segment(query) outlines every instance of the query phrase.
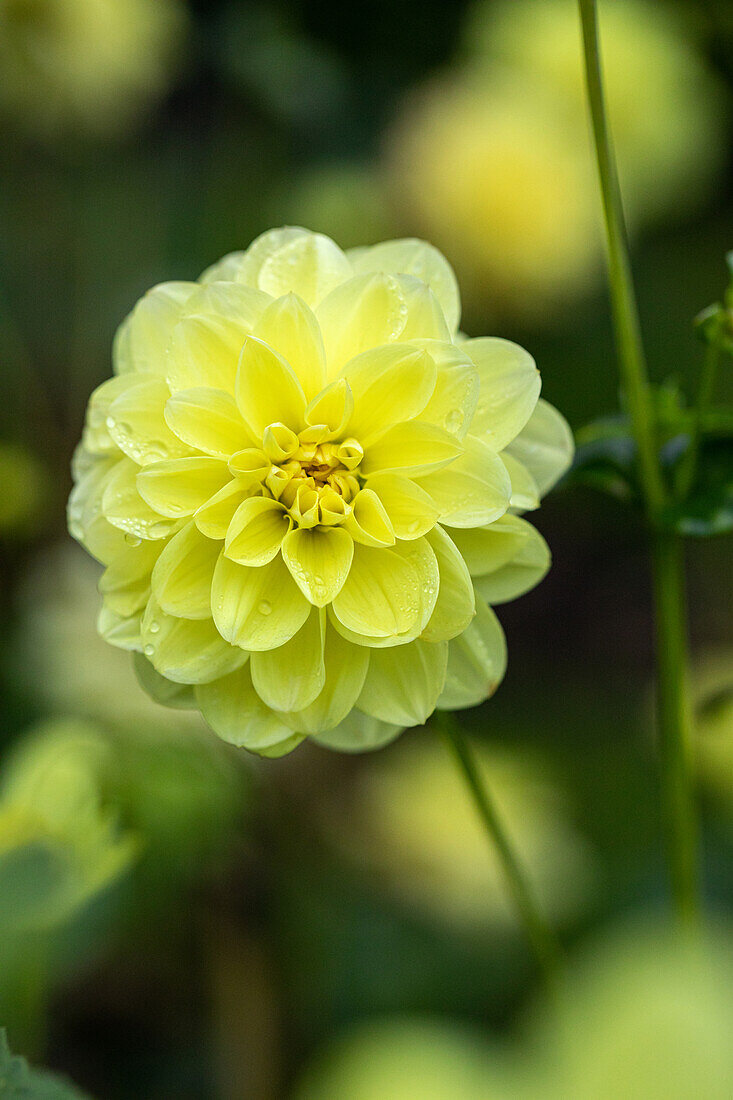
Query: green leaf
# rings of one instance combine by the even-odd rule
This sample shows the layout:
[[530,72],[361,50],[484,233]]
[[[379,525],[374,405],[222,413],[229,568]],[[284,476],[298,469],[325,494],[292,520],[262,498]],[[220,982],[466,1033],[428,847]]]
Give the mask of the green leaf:
[[571,483],[582,484],[606,493],[619,500],[631,503],[639,501],[639,491],[636,470],[636,443],[631,435],[627,416],[603,418],[588,425],[577,433],[575,458],[568,479]]
[[24,1058],[11,1054],[4,1029],[0,1029],[0,1097],[4,1100],[90,1100],[87,1096],[65,1080],[45,1070],[40,1070],[30,1067]]
[[662,519],[680,534],[701,537],[723,534],[733,530],[733,432],[726,436],[705,438],[701,443],[698,458],[696,479],[688,498],[671,506]]

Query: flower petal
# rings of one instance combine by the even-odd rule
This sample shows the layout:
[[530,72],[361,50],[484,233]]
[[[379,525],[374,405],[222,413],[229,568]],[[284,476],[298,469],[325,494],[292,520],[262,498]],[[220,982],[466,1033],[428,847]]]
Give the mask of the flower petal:
[[502,515],[508,507],[511,494],[511,481],[501,458],[485,443],[474,436],[469,434],[463,442],[464,453],[453,462],[448,469],[433,472],[419,478],[418,484],[429,493],[440,512],[440,522],[452,527],[472,527],[490,522]]
[[179,439],[208,455],[227,459],[233,454],[260,441],[246,427],[232,394],[223,391],[204,387],[176,391],[167,401],[164,416],[167,424]]
[[120,375],[130,372],[149,372],[165,377],[167,369],[167,350],[172,330],[189,300],[199,289],[198,284],[190,282],[168,282],[156,286],[145,294],[119,328],[114,340],[113,359],[115,374]]
[[284,539],[282,549],[283,558],[293,578],[309,602],[317,607],[323,607],[334,599],[341,590],[348,575],[354,552],[353,538],[341,527],[319,527],[308,529],[298,529],[290,532]]
[[444,684],[448,659],[448,643],[444,641],[436,644],[421,640],[417,640],[389,650],[372,650],[368,672],[358,703],[359,709],[383,722],[406,726],[422,725],[433,711]]
[[312,737],[319,745],[337,751],[354,753],[374,750],[383,747],[396,739],[405,727],[382,722],[354,708],[336,727]]
[[440,710],[460,709],[477,705],[492,695],[502,680],[506,667],[506,645],[502,628],[494,613],[481,599],[476,599],[476,618],[460,636],[448,642],[449,652],[444,688],[437,705]]
[[129,388],[112,401],[106,423],[110,435],[119,448],[139,465],[190,455],[192,449],[172,432],[165,421],[164,411],[170,392],[164,378],[148,378]]
[[252,487],[242,480],[235,478],[230,481],[218,492],[203,504],[195,513],[194,519],[199,530],[209,538],[221,540],[225,539],[229,526],[234,515],[240,505],[248,496],[257,494],[259,490]]
[[480,394],[470,431],[490,444],[498,452],[514,439],[528,421],[537,403],[542,382],[532,356],[517,344],[500,338],[489,337],[465,341],[460,347],[472,360],[478,369],[480,380]]
[[214,570],[220,551],[218,543],[203,536],[192,521],[169,540],[158,559],[152,573],[152,591],[159,605],[167,614],[192,620],[211,619],[211,589]]
[[243,344],[271,300],[269,296],[254,288],[231,283],[215,283],[202,287],[187,301],[185,314],[171,332],[166,376],[172,391],[206,386],[232,393],[239,357]]
[[500,457],[510,477],[511,487],[510,507],[518,511],[534,510],[539,507],[540,501],[538,488],[534,479],[526,467],[512,456],[505,450]]
[[517,556],[533,529],[527,521],[508,513],[489,525],[470,529],[453,529],[452,537],[473,577],[495,572]]
[[227,643],[220,635],[211,619],[193,620],[170,616],[161,609],[154,597],[150,598],[142,620],[141,633],[144,656],[148,658],[157,672],[174,682],[188,684],[206,683],[231,672],[247,660],[247,655],[240,649]]
[[326,368],[325,351],[318,321],[309,306],[297,294],[289,293],[272,302],[264,311],[252,334],[270,346],[274,347],[291,366],[308,400],[314,398],[326,384]]
[[103,514],[112,525],[136,538],[157,540],[168,536],[177,528],[178,520],[165,517],[150,507],[140,494],[137,487],[136,479],[140,469],[131,459],[125,458],[118,463],[107,477],[101,503]]
[[356,544],[354,548],[353,562],[345,583],[333,602],[333,610],[339,621],[348,629],[357,633],[377,637],[388,637],[408,631],[416,621],[421,609],[420,582],[415,568],[394,548],[370,548]]
[[437,642],[455,638],[469,625],[475,614],[475,600],[473,587],[468,569],[458,549],[449,536],[439,526],[427,535],[427,539],[436,556],[439,570],[439,589],[436,603],[429,621],[421,635],[422,640]]
[[490,604],[500,604],[516,598],[536,586],[544,577],[548,571],[551,563],[551,554],[546,542],[536,529],[525,521],[517,520],[527,528],[527,536],[523,541],[515,555],[507,562],[496,570],[473,579],[477,593]]
[[302,627],[290,640],[280,647],[252,654],[250,664],[253,686],[265,704],[279,711],[293,711],[302,709],[312,704],[324,687],[326,676],[324,658],[325,613],[314,606]]
[[198,686],[195,690],[197,702],[206,721],[221,738],[229,743],[262,755],[270,755],[279,748],[285,753],[296,746],[302,739],[294,734],[272,710],[263,703],[254,689],[249,666],[246,665],[235,672],[207,684]]
[[344,528],[355,541],[367,546],[390,546],[395,544],[395,534],[388,514],[379,496],[368,487],[358,493],[353,502],[351,513],[344,522]]
[[340,248],[328,236],[304,231],[301,235],[283,243],[265,258],[260,269],[257,284],[263,290],[276,297],[294,290],[309,306],[314,306],[336,287],[353,276],[352,266]]
[[382,472],[402,472],[414,476],[421,476],[454,462],[463,452],[463,448],[454,437],[444,430],[433,425],[417,421],[395,425],[368,446],[361,467],[361,473],[365,476]]
[[254,337],[249,337],[243,346],[237,371],[235,392],[238,406],[245,421],[257,438],[261,439],[266,427],[274,423],[283,423],[296,432],[303,426],[306,401],[300,384],[288,363],[270,347]]
[[399,339],[405,325],[407,311],[403,291],[396,277],[379,273],[366,273],[339,285],[321,302],[316,311],[323,336],[329,377],[336,377],[346,363],[364,351]]
[[369,649],[346,642],[329,622],[326,628],[324,653],[325,683],[317,698],[306,708],[288,713],[285,717],[286,722],[296,731],[312,734],[332,729],[346,718],[353,707],[362,689],[369,662]]
[[387,241],[359,251],[355,256],[347,252],[347,256],[351,259],[355,274],[376,271],[392,274],[405,274],[412,275],[428,285],[439,302],[451,333],[456,332],[460,321],[460,299],[457,281],[452,269],[443,255],[435,248],[426,242],[414,238]]
[[297,587],[280,555],[262,567],[249,567],[233,562],[222,554],[217,562],[212,583],[212,608],[215,623],[222,636],[233,645],[254,651],[270,649],[285,644],[300,628],[310,612],[310,605]]
[[306,411],[305,418],[308,425],[316,426],[325,425],[333,436],[343,433],[353,414],[354,402],[353,394],[346,379],[340,378],[321,391],[310,403]]
[[517,437],[511,442],[506,452],[519,461],[529,470],[537,485],[540,496],[544,496],[570,467],[574,452],[574,442],[572,432],[565,418],[549,403],[540,398],[530,419]]
[[424,408],[434,391],[437,371],[435,364],[427,351],[409,344],[399,343],[370,349],[351,360],[343,369],[342,376],[348,383],[354,396],[354,410],[349,425],[349,432],[364,444],[376,433],[383,431],[386,423],[398,424],[415,418]]
[[426,491],[407,477],[392,473],[381,473],[370,476],[367,487],[379,497],[386,511],[395,534],[399,539],[408,540],[419,538],[433,528],[439,516],[439,510],[432,498]]
[[157,462],[145,467],[137,473],[136,482],[138,493],[148,505],[161,515],[173,518],[191,515],[232,480],[226,463],[218,459],[203,456],[176,459],[169,461]]
[[151,573],[162,549],[162,542],[143,540],[136,546],[131,546],[118,529],[112,528],[121,538],[121,545],[116,549],[99,581],[99,590],[107,607],[117,614],[127,617],[141,610],[146,604],[150,594]]
[[422,420],[442,427],[462,441],[468,432],[477,406],[480,386],[477,368],[461,348],[449,343],[438,341],[422,341],[424,346],[435,362],[437,370],[435,388],[431,398],[421,415]]
[[231,560],[247,566],[262,566],[272,560],[279,551],[284,538],[292,526],[292,521],[283,505],[273,499],[254,495],[242,502],[233,517],[226,536],[224,554]]

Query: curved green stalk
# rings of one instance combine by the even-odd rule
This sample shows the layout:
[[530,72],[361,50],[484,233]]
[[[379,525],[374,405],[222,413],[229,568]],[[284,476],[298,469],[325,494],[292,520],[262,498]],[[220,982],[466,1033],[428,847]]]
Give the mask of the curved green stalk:
[[657,710],[662,762],[662,779],[672,883],[678,917],[686,924],[694,919],[698,906],[697,842],[690,756],[691,737],[687,691],[686,619],[683,556],[679,537],[659,522],[667,497],[658,454],[653,412],[629,258],[629,252],[614,154],[606,117],[600,56],[596,0],[579,0],[587,87],[605,221],[610,297],[622,379],[638,453],[641,486],[652,537],[652,562],[657,642]]
[[445,713],[438,716],[438,724],[449,748],[455,757],[468,787],[487,833],[498,854],[508,887],[547,984],[552,988],[556,986],[560,957],[560,948],[551,929],[542,916],[530,887],[516,857],[486,785],[481,778],[471,746],[455,721]]

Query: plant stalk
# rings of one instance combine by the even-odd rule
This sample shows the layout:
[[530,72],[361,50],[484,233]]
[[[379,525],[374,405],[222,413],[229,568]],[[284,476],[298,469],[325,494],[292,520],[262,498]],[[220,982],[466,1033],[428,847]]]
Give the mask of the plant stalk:
[[457,724],[446,715],[441,715],[439,726],[449,748],[456,760],[465,780],[488,836],[496,850],[513,900],[548,987],[554,990],[557,984],[561,952],[553,932],[545,921],[535,900],[533,892],[519,863],[499,817],[491,795],[479,772],[471,746]]
[[697,832],[692,782],[690,717],[687,696],[687,632],[683,556],[680,538],[660,522],[667,495],[659,459],[652,404],[629,257],[629,250],[615,159],[606,115],[601,64],[596,0],[579,0],[587,88],[605,222],[610,298],[622,381],[638,452],[641,487],[652,540],[651,552],[657,645],[657,710],[662,766],[662,781],[673,897],[677,914],[683,925],[693,923],[698,909]]
[[695,484],[700,444],[705,414],[711,402],[720,355],[720,348],[714,342],[707,345],[700,376],[688,449],[683,459],[678,484],[678,491],[681,499],[686,499]]

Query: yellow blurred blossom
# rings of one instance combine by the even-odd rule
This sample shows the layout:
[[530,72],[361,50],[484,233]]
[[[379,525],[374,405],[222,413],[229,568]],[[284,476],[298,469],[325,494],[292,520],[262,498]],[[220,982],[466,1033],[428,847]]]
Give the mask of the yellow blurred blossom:
[[[485,830],[472,802],[464,795],[459,774],[439,742],[428,741],[384,754],[360,775],[355,798],[355,812],[359,821],[360,856],[374,867],[397,896],[449,922],[472,930],[494,925],[495,930],[513,928],[516,917],[499,858],[487,843]],[[568,821],[564,799],[535,764],[510,751],[476,742],[477,759],[515,849],[543,907],[543,911],[560,923],[576,915],[587,901],[596,873],[589,847]]]
[[228,255],[194,283],[163,283],[140,301],[115,338],[115,377],[93,392],[74,466],[75,487],[69,502],[69,531],[102,563],[100,632],[114,645],[135,652],[140,680],[160,702],[199,709],[222,738],[264,755],[282,755],[310,735],[333,748],[369,748],[428,718],[434,709],[475,705],[493,692],[503,676],[506,645],[490,604],[513,598],[539,581],[549,566],[549,551],[536,530],[515,512],[533,508],[571,462],[573,440],[561,415],[539,399],[540,378],[530,354],[500,338],[467,339],[458,333],[460,303],[454,274],[441,254],[422,241],[394,241],[345,253],[329,237],[286,227],[263,234],[244,252]]
[[107,134],[123,129],[149,101],[156,98],[165,90],[170,71],[179,54],[186,23],[186,8],[177,0],[0,0],[0,113],[44,140],[84,132]]
[[[397,120],[388,141],[387,160],[394,195],[404,222],[434,240],[455,265],[470,304],[539,320],[552,319],[553,307],[591,287],[601,267],[600,207],[586,115],[579,22],[575,0],[506,0],[479,4],[469,19],[466,36],[468,59],[411,96]],[[601,8],[607,94],[626,207],[632,226],[694,206],[722,165],[725,147],[725,123],[720,90],[687,28],[665,7],[638,0],[618,0]]]
[[14,443],[0,442],[0,482],[2,489],[0,496],[0,537],[22,537],[35,532],[43,520],[47,495],[47,477],[43,466],[33,453],[24,447]]

